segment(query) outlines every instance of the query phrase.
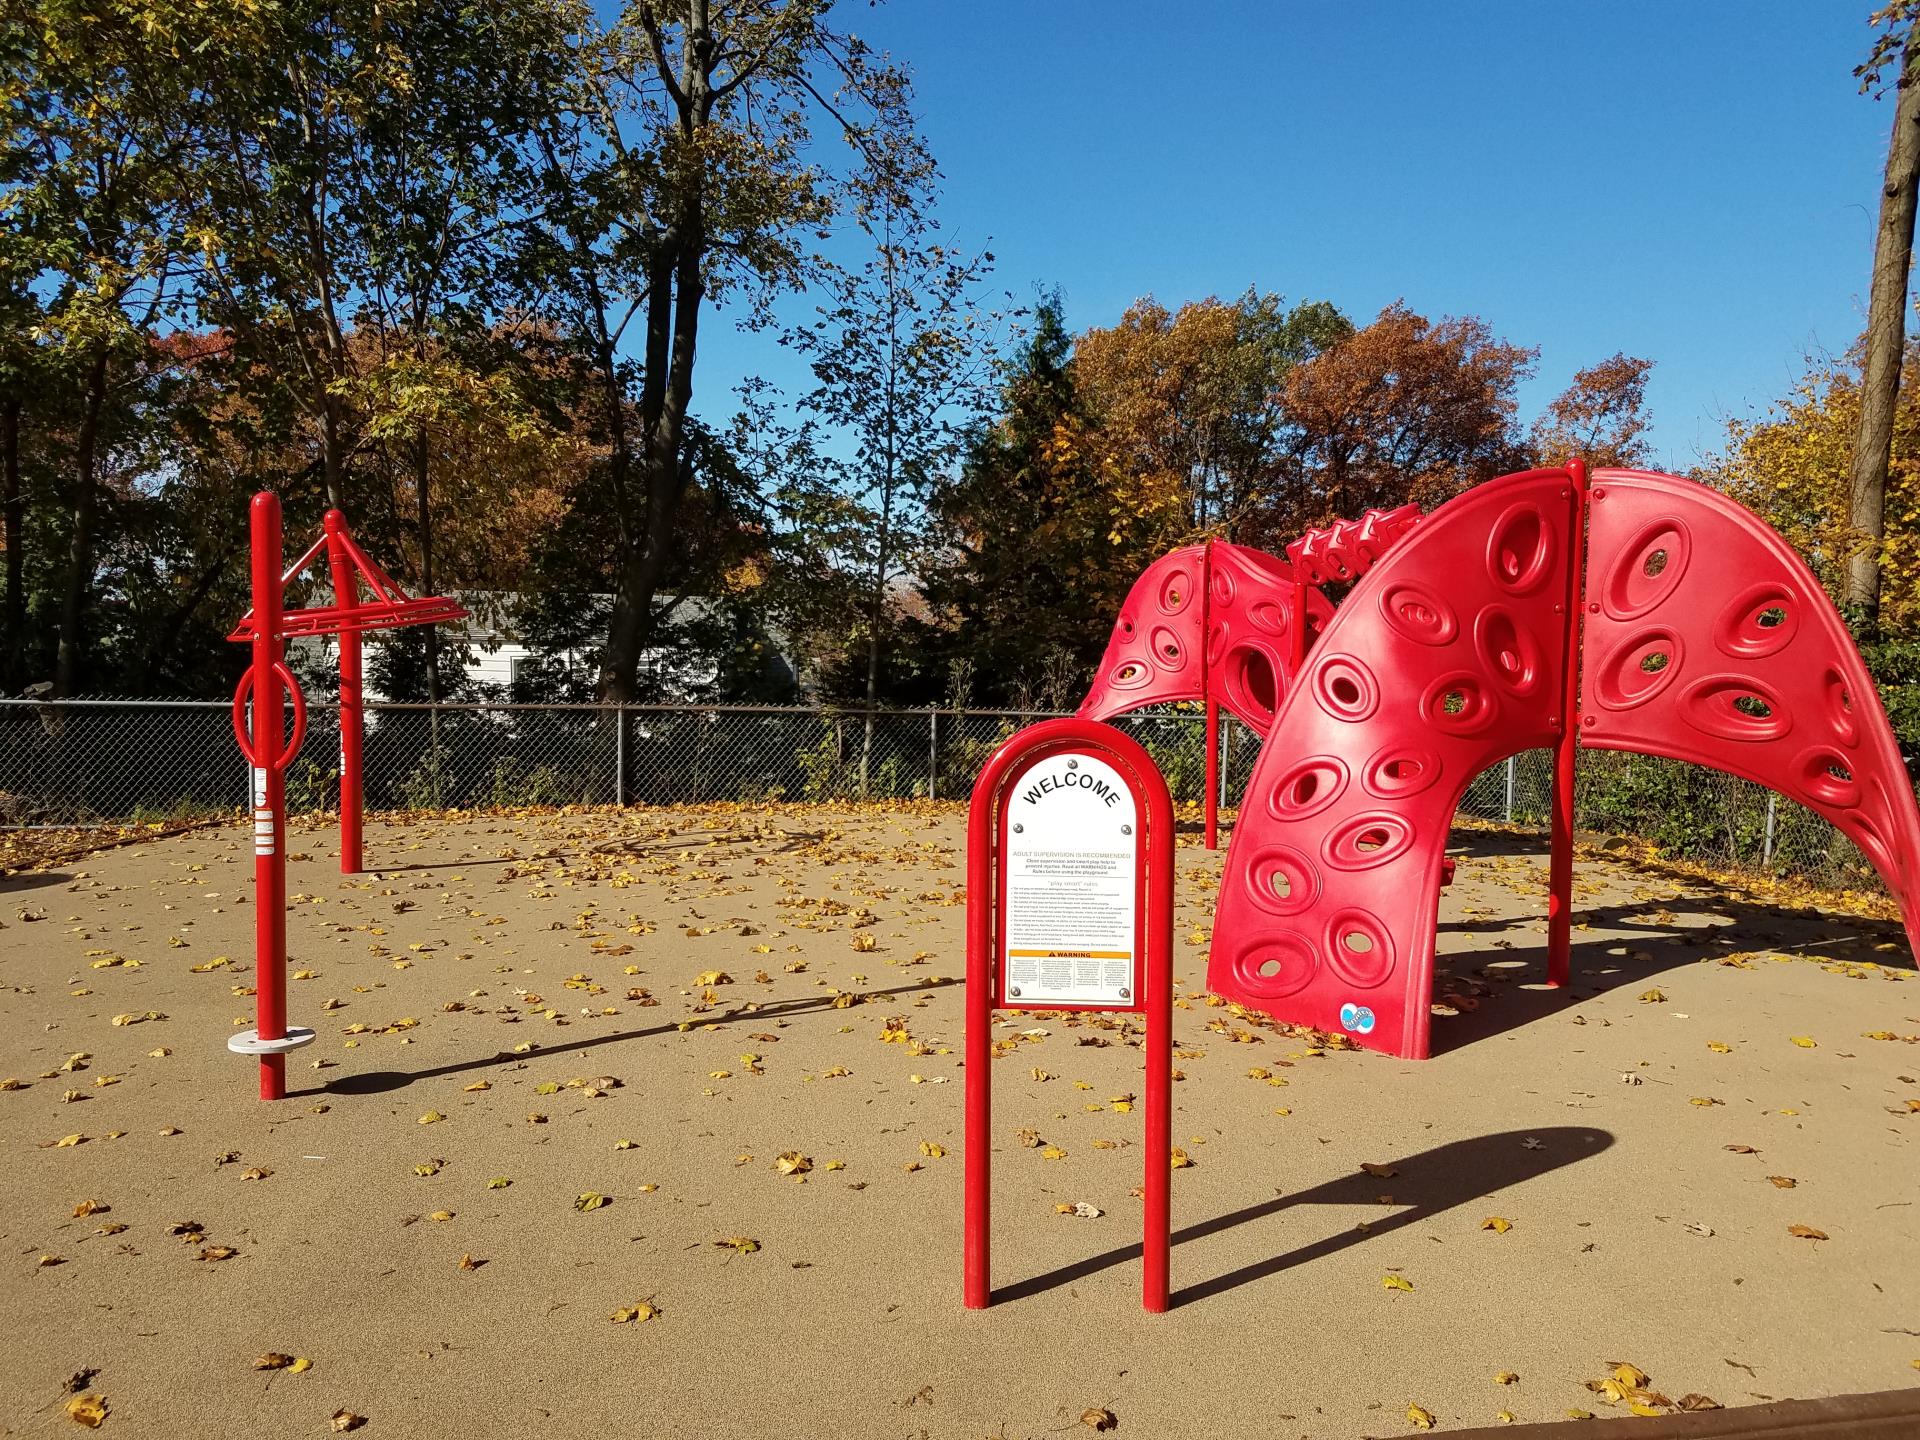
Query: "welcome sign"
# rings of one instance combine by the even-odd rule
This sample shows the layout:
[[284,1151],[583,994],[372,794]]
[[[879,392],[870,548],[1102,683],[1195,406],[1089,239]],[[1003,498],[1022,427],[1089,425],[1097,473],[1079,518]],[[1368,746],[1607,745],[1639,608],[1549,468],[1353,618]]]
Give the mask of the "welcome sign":
[[1000,996],[1003,1004],[1025,1008],[1138,1008],[1138,959],[1139,818],[1131,788],[1111,764],[1095,754],[1056,754],[1037,764],[1011,786],[1005,814]]

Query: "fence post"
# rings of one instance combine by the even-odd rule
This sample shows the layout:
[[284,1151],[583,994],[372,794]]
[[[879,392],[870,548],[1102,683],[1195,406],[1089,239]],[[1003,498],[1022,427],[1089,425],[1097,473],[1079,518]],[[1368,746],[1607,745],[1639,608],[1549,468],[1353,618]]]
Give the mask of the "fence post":
[[929,711],[930,728],[928,796],[930,801],[937,799],[938,763],[938,709]]
[[616,806],[625,806],[624,772],[625,768],[625,707],[617,703],[614,709],[615,731],[615,782],[614,793]]
[[1770,868],[1775,844],[1776,810],[1777,796],[1769,791],[1765,820],[1762,865]]
[[1513,824],[1517,756],[1509,756],[1506,762],[1505,793],[1505,823]]

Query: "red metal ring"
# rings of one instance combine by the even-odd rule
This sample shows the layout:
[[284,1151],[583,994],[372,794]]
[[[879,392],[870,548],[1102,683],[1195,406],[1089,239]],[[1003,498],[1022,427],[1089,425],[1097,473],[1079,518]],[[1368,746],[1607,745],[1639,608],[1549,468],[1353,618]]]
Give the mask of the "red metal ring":
[[232,710],[232,720],[235,737],[244,756],[251,765],[258,767],[258,760],[245,729],[245,707],[252,690],[253,671],[250,667],[241,677],[237,685]]
[[284,772],[291,760],[301,747],[304,740],[307,721],[307,708],[302,691],[284,662],[276,661],[273,666],[274,673],[288,690],[294,708],[294,726],[292,735],[282,750],[277,769]]

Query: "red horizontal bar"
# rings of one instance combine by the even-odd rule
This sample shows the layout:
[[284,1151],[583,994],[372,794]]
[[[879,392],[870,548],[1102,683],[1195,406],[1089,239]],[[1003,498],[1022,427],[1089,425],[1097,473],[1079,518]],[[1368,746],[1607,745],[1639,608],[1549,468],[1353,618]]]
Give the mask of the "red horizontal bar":
[[[355,633],[464,619],[471,613],[448,597],[424,597],[413,599],[284,611],[280,631],[286,637],[336,633]],[[235,642],[252,638],[253,618],[250,612],[227,638]]]

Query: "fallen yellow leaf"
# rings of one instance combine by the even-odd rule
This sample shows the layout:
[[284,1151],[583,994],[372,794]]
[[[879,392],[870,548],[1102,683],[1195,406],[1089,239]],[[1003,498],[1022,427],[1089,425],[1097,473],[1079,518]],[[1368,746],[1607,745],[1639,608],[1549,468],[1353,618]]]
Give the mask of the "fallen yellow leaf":
[[89,1392],[77,1395],[68,1401],[65,1408],[69,1419],[88,1428],[98,1428],[104,1423],[109,1411],[109,1404],[104,1396]]

